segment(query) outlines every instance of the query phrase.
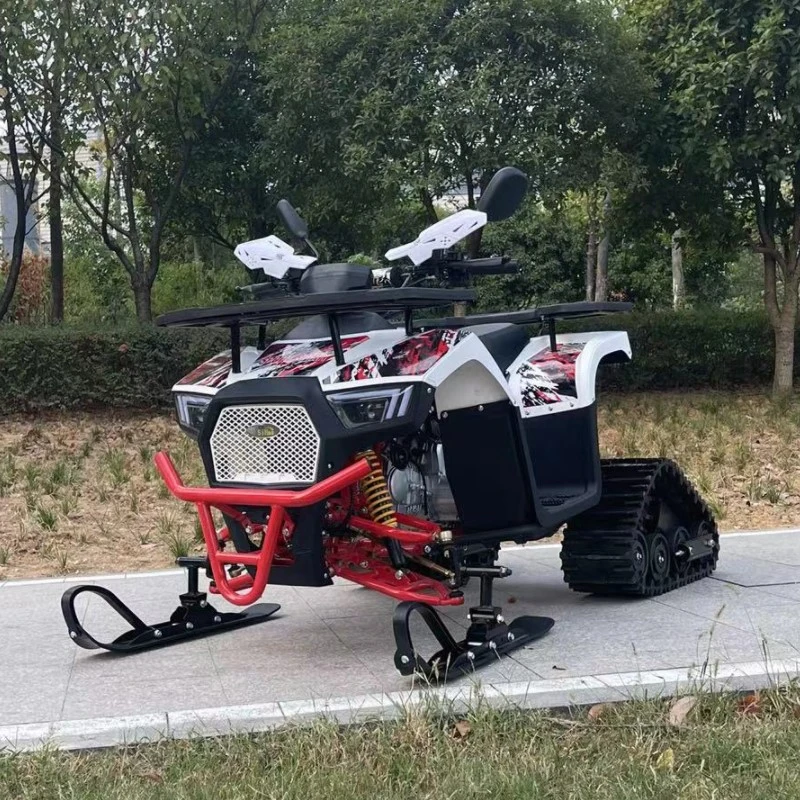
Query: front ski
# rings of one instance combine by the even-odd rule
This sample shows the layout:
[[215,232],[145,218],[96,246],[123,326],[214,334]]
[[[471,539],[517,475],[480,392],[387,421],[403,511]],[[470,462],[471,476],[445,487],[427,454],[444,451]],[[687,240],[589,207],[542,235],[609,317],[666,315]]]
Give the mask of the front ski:
[[[501,566],[466,567],[463,573],[481,577],[480,605],[471,608],[469,615],[471,623],[464,640],[456,642],[434,607],[421,602],[403,602],[397,606],[393,620],[393,628],[396,642],[395,665],[402,675],[417,674],[433,682],[444,681],[473,671],[544,636],[554,626],[554,620],[547,617],[520,616],[507,625],[498,607],[492,604],[492,584],[494,579],[510,576],[512,570]],[[410,630],[411,617],[416,613],[423,620],[442,648],[427,660],[419,655],[413,643]]]
[[[205,636],[266,621],[280,609],[279,604],[267,603],[257,604],[242,612],[220,612],[208,603],[206,593],[198,590],[198,571],[206,565],[204,558],[180,558],[177,562],[188,570],[188,591],[180,595],[180,604],[166,622],[149,625],[144,622],[110,590],[97,585],[81,585],[69,588],[61,597],[61,607],[70,637],[77,645],[86,649],[103,649],[123,654],[167,645],[190,638]],[[103,642],[86,631],[78,618],[75,607],[75,600],[83,593],[91,593],[100,597],[132,627],[111,642]]]

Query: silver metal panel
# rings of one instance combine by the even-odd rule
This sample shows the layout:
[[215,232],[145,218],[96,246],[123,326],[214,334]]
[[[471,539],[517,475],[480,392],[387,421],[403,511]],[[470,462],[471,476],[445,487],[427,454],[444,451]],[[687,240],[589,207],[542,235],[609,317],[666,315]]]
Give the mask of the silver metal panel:
[[320,438],[305,407],[300,405],[258,404],[226,407],[221,411],[210,440],[211,452],[217,481],[224,483],[238,483],[266,485],[286,483],[313,483],[316,477],[320,446]]

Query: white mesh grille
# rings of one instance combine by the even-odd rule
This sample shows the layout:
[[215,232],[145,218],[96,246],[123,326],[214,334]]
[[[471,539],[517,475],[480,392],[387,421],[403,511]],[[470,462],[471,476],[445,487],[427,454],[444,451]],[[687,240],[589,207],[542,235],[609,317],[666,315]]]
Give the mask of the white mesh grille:
[[217,481],[224,482],[266,484],[285,483],[311,483],[315,480],[320,446],[320,438],[305,408],[301,405],[270,405],[227,406],[221,412],[210,440],[211,450]]

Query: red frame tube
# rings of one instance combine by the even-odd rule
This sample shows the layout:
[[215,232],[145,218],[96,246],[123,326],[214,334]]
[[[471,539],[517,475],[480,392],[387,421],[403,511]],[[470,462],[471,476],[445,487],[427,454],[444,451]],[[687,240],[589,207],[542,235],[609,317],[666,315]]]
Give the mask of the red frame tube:
[[184,485],[169,455],[163,451],[155,454],[154,462],[170,492],[183,501],[196,503],[260,506],[281,506],[285,508],[293,508],[312,505],[326,499],[347,486],[356,482],[371,472],[371,467],[366,460],[362,459],[332,475],[303,490],[223,488],[215,487],[188,487]]
[[[168,453],[158,452],[153,460],[170,492],[179,499],[196,504],[214,583],[212,590],[234,605],[245,606],[257,601],[265,590],[284,526],[292,524],[285,510],[319,503],[356,484],[373,470],[366,459],[362,459],[313,485],[302,490],[207,487],[185,487]],[[392,527],[358,516],[348,517],[348,526],[371,537],[356,545],[352,555],[359,561],[366,558],[370,566],[366,573],[352,569],[337,559],[336,570],[342,577],[401,600],[416,600],[438,605],[455,605],[463,602],[463,598],[453,594],[437,581],[409,572],[398,578],[394,569],[381,558],[375,558],[373,548],[387,539],[393,539],[408,547],[421,546],[433,542],[441,529],[436,523],[398,512],[397,521],[411,530]],[[236,505],[270,508],[270,512],[260,549],[250,553],[228,552],[222,550],[226,539],[230,538],[227,530],[217,531],[211,511],[213,507],[247,525],[248,517],[235,509]],[[225,565],[237,565],[253,568],[246,573],[231,578],[225,570]],[[336,556],[337,546],[330,555]]]

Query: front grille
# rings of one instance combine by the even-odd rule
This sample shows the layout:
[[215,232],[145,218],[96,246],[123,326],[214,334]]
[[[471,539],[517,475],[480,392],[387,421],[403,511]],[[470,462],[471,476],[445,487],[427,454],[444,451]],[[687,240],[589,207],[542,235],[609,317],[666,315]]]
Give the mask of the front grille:
[[229,406],[222,409],[210,439],[210,445],[216,480],[222,483],[267,484],[286,483],[311,483],[315,480],[320,447],[320,439],[304,405],[261,404],[254,405]]

